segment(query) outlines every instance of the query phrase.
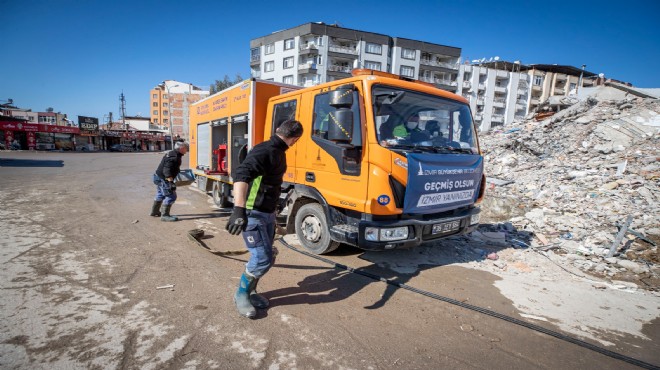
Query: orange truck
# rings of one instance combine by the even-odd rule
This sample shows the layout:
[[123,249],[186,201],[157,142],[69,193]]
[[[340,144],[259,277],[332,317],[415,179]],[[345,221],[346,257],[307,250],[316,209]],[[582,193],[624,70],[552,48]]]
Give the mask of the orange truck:
[[287,165],[277,218],[279,224],[290,233],[295,232],[304,248],[315,254],[329,253],[343,242],[369,251],[411,247],[445,237],[470,232],[478,226],[481,201],[486,185],[477,133],[467,101],[462,97],[436,88],[426,83],[379,71],[361,69],[353,71],[352,77],[306,88],[253,79],[247,80],[193,104],[190,110],[190,167],[195,172],[199,189],[210,193],[218,207],[230,207],[232,200],[232,173],[254,145],[270,138],[279,124],[289,119],[301,121],[305,134],[287,152]]

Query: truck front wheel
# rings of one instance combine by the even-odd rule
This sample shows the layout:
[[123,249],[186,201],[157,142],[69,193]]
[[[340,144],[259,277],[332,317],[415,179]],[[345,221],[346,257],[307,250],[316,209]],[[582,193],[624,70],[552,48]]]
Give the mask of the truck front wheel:
[[295,215],[295,227],[296,233],[303,247],[308,251],[315,254],[325,254],[333,251],[339,247],[340,243],[331,239],[326,218],[321,205],[314,203],[310,203],[302,206]]

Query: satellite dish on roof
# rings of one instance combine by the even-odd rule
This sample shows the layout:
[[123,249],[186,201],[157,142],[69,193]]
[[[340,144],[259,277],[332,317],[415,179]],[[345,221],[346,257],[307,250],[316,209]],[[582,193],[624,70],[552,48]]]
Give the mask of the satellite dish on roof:
[[517,60],[513,62],[515,63],[513,64],[521,64],[521,62]]
[[499,56],[495,56],[494,59],[495,61],[499,61],[500,59],[500,57]]
[[473,62],[471,63],[479,63],[480,60],[476,59],[471,61]]
[[600,78],[604,78],[605,74],[604,76],[604,73],[599,73],[599,75],[598,75]]

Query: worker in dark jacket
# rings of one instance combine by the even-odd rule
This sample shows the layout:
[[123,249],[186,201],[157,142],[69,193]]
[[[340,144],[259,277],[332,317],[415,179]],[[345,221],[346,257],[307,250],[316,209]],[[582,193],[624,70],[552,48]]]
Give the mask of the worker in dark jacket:
[[269,301],[255,291],[259,279],[265,275],[272,265],[274,256],[275,213],[278,205],[284,175],[287,168],[285,151],[296,143],[303,133],[302,125],[293,119],[282,122],[271,139],[255,146],[232,175],[234,179],[234,207],[226,228],[233,236],[243,232],[243,237],[250,254],[247,264],[234,297],[237,308],[241,315],[253,319],[256,315],[256,308],[268,308]]
[[178,217],[170,215],[170,209],[177,198],[176,189],[174,182],[174,178],[179,174],[182,158],[187,152],[189,147],[187,143],[183,142],[175,142],[174,150],[168,151],[162,159],[153,177],[153,183],[157,186],[157,190],[151,212],[151,216],[157,217],[161,217],[161,221],[165,221],[170,222],[178,220]]

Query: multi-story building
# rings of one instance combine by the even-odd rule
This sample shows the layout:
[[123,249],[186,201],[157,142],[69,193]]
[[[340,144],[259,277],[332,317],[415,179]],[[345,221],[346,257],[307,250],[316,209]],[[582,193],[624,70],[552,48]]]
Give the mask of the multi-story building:
[[523,119],[527,112],[529,92],[529,76],[526,71],[521,71],[521,63],[500,62],[496,64],[490,63],[460,66],[460,81],[457,92],[470,101],[470,106],[475,120],[481,131],[487,131],[493,127],[508,124],[517,119]]
[[150,116],[152,124],[170,130],[174,138],[179,137],[188,140],[189,108],[190,104],[209,96],[209,92],[191,84],[180,82],[173,80],[167,80],[158,85],[150,91],[151,114]]
[[310,86],[351,76],[351,71],[356,68],[365,68],[398,74],[409,78],[420,79],[434,83],[439,87],[454,91],[457,85],[458,67],[461,49],[419,41],[392,37],[381,34],[344,28],[338,26],[321,23],[308,23],[296,27],[251,40],[250,64],[252,77],[301,86]]

